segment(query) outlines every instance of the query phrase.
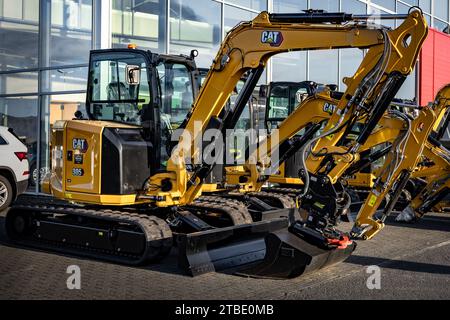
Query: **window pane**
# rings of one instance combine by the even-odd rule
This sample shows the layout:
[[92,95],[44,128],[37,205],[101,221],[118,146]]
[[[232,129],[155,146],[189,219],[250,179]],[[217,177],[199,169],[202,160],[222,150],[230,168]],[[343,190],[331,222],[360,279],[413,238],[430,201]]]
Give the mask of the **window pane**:
[[0,12],[4,17],[9,18],[21,20],[38,22],[39,16],[39,0],[2,0],[0,3]]
[[9,94],[32,93],[38,93],[38,79],[37,72],[23,72],[19,73],[6,74],[0,75],[0,94]]
[[37,129],[36,124],[37,118],[37,97],[16,97],[14,98],[0,98],[0,125],[13,128],[16,134],[21,137],[24,137],[26,142],[29,143],[36,142],[36,135]]
[[[256,14],[252,12],[226,5],[224,9],[224,34],[243,21],[249,21],[256,17]],[[265,69],[259,80],[257,84],[265,84],[267,81],[267,72]]]
[[173,130],[177,129],[185,119],[189,111],[191,110],[194,97],[191,82],[191,76],[186,66],[182,64],[172,63],[168,63],[164,64],[159,64],[157,67],[158,75],[160,80],[161,88],[162,108],[160,108],[161,124],[161,155],[162,165],[165,166],[170,154],[167,148],[169,144]]
[[[37,156],[37,123],[38,101],[38,97],[16,97],[14,98],[0,98],[0,126],[6,126],[14,129],[14,131],[25,144],[28,149],[28,159],[30,168],[36,164]],[[30,187],[30,191],[34,191],[34,189]],[[32,175],[30,175],[30,180],[32,179]]]
[[[392,28],[392,29],[395,28],[395,19],[382,19],[384,20],[378,19],[371,19],[370,21],[378,25],[381,25]],[[368,8],[368,13],[371,14],[377,15],[382,14],[387,14],[389,13],[376,7],[370,6]]]
[[160,0],[150,1],[144,0],[112,0],[112,19],[113,47],[126,47],[130,43],[136,44],[141,48],[147,49],[160,53],[165,52],[166,31],[166,0]]
[[88,68],[86,67],[82,67],[78,68],[73,68],[65,69],[63,68],[54,70],[44,71],[41,73],[42,85],[42,89],[44,92],[48,92],[52,91],[56,92],[63,91],[86,90],[87,86]]
[[310,8],[313,9],[322,9],[328,12],[338,12],[339,10],[339,5],[338,0],[310,0]]
[[431,0],[419,0],[419,6],[422,10],[426,12],[431,13]]
[[433,28],[445,33],[448,33],[449,31],[449,25],[446,23],[435,18],[434,19],[434,23]]
[[409,6],[398,2],[397,5],[397,13],[404,14],[408,13],[408,11],[409,11],[411,7]]
[[38,24],[39,0],[3,0],[0,4],[0,71],[9,70],[35,68],[38,66]]
[[224,25],[225,31],[224,29],[225,34],[227,32],[238,24],[243,21],[249,21],[253,19],[256,15],[255,13],[240,9],[230,6],[226,5],[224,11]]
[[416,68],[414,68],[414,70],[406,79],[396,96],[398,98],[410,100],[415,100],[416,98]]
[[383,7],[390,10],[395,12],[395,0],[372,0],[372,3],[374,3]]
[[50,141],[51,127],[57,120],[72,120],[76,111],[80,111],[83,113],[83,117],[86,118],[86,108],[85,106],[86,94],[71,94],[69,95],[62,95],[42,96],[42,104],[40,128],[41,132],[40,153],[41,154],[39,170],[37,170],[38,166],[34,163],[30,165],[32,175],[35,184],[38,179],[41,180],[50,169],[49,151]]
[[306,80],[306,51],[301,52],[292,52],[279,54],[271,58],[272,64],[272,81],[302,81]]
[[448,21],[449,15],[449,4],[448,0],[434,0],[434,15],[443,20]]
[[366,4],[356,0],[344,0],[346,1],[341,1],[341,11],[349,13],[359,14],[363,14],[366,13]]
[[344,77],[351,77],[354,75],[362,61],[364,56],[364,51],[360,49],[354,48],[348,49],[341,49],[340,52],[341,57],[340,68],[340,75],[339,90],[343,92],[346,88],[346,86],[343,81],[342,81]]
[[199,67],[210,67],[211,63],[217,52],[221,39],[221,6],[218,2],[198,0],[172,0],[171,5],[171,13],[170,20],[171,24],[170,45],[170,53],[176,53],[189,54],[191,49],[196,49],[200,52],[196,60]]
[[[37,22],[39,21],[39,0],[23,0],[23,14],[24,20],[27,20]],[[18,2],[20,1],[16,1],[14,2]]]
[[[91,116],[95,119],[109,121],[115,121],[140,125],[140,110],[150,102],[150,95],[146,64],[143,57],[139,54],[132,55],[128,54],[124,55],[119,54],[113,55],[107,53],[104,57],[100,55],[96,59],[91,62],[90,89],[91,104],[89,106]],[[136,74],[138,82],[130,82],[130,79],[126,78],[127,74],[133,73],[133,70],[138,70],[140,75]]]
[[426,14],[424,15],[427,22],[428,26],[431,26],[431,16]]
[[191,85],[191,81],[190,74],[186,66],[179,64],[171,64],[160,64],[157,68],[161,84],[162,105],[162,111],[164,118],[168,120],[173,128],[176,129],[184,120],[187,114],[191,109],[193,101],[193,91]]
[[92,29],[91,20],[92,22],[92,0],[85,0],[81,1],[73,0],[51,0],[51,35],[49,47],[50,54],[49,61],[51,66],[87,63],[89,58],[89,50],[91,49]]
[[285,13],[300,12],[307,9],[307,0],[273,0],[273,12]]
[[270,94],[269,99],[270,104],[269,105],[268,120],[273,119],[285,119],[289,114],[289,86],[284,86],[279,85],[272,87]]
[[314,51],[309,51],[309,80],[314,81],[318,83],[325,84],[338,84],[338,50],[318,50]]
[[262,11],[267,10],[267,1],[265,0],[226,0],[226,2],[232,3],[237,5],[245,7],[251,9],[259,11]]
[[[417,6],[419,2],[419,0],[403,0],[403,2],[410,4],[412,6]],[[398,1],[397,0],[397,5],[401,4]]]

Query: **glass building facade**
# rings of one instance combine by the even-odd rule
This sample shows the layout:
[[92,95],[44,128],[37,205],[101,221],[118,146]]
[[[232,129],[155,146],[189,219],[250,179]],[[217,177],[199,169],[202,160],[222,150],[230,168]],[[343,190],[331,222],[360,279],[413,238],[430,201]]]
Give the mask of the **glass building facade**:
[[[207,0],[0,0],[0,125],[12,127],[28,146],[30,165],[35,176],[49,169],[49,139],[50,127],[56,120],[71,119],[77,110],[84,111],[85,91],[89,50],[114,47],[126,47],[130,42],[157,53],[188,54],[192,48],[198,50],[197,64],[201,67],[209,67],[214,56],[227,31],[241,21],[250,20],[263,10],[274,12],[299,12],[308,8],[355,13],[407,13],[411,6],[419,5],[425,13],[430,26],[445,33],[449,33],[449,0],[443,0]],[[341,91],[345,88],[341,78],[353,74],[363,57],[364,52],[355,48],[330,51],[292,52],[272,57],[262,81],[294,81],[311,80],[328,84],[338,84]],[[399,93],[400,98],[414,99],[417,95],[416,71],[406,81]],[[39,192],[39,186],[31,180],[29,192]],[[399,21],[387,21],[388,26],[394,27]]]

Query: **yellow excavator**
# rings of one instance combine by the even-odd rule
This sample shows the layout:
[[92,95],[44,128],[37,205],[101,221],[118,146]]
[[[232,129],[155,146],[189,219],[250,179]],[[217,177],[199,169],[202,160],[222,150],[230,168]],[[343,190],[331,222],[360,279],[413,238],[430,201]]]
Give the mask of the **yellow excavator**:
[[[445,204],[443,200],[449,193],[450,153],[440,141],[449,123],[449,116],[448,109],[450,88],[447,84],[438,92],[432,107],[439,115],[425,144],[423,154],[417,168],[411,173],[411,178],[406,185],[402,195],[393,209],[404,211],[397,216],[396,221],[407,221],[418,220],[426,213],[432,211],[444,211]],[[382,137],[378,145],[362,152],[359,160],[352,164],[340,178],[347,187],[359,190],[365,194],[358,198],[355,205],[352,200],[351,205],[356,207],[358,212],[364,202],[360,202],[360,198],[365,199],[368,193],[373,186],[379,171],[379,163],[375,169],[372,164],[388,154],[392,143],[401,131],[401,127],[383,128],[380,122],[375,135]],[[267,92],[266,102],[265,123],[266,128],[276,128],[298,105],[302,98],[314,95],[321,86],[313,82],[306,81],[302,82],[277,82],[271,83],[262,91]],[[281,165],[277,174],[271,175],[267,181],[274,184],[276,190],[288,192],[293,196],[301,191],[302,182],[295,173],[296,161],[297,161],[296,154]],[[394,108],[403,109],[409,114],[417,109],[416,105],[396,99],[392,104]],[[384,199],[389,200],[390,195]],[[374,138],[370,142],[376,142]]]
[[425,214],[432,211],[440,211],[440,202],[444,201],[450,190],[450,152],[441,142],[450,120],[450,115],[449,111],[450,103],[450,85],[447,85],[440,89],[431,105],[440,112],[438,118],[432,132],[428,138],[425,144],[421,159],[416,169],[412,174],[409,183],[406,187],[411,195],[410,201],[400,214],[397,217],[396,221],[414,221],[419,219]]
[[[280,123],[297,108],[302,101],[308,97],[325,90],[337,91],[337,86],[333,84],[319,84],[313,81],[303,81],[299,82],[283,81],[277,81],[261,86],[259,93],[259,98],[264,100],[265,111],[261,116],[261,112],[254,117],[258,123],[262,123],[264,127],[269,131],[277,128]],[[386,142],[374,147],[373,150],[367,150],[359,154],[360,160],[349,168],[344,175],[347,186],[347,192],[352,199],[351,207],[359,208],[361,204],[361,199],[365,197],[372,186],[376,177],[375,171],[380,165],[380,159],[388,153],[389,147]],[[298,176],[298,164],[300,153],[296,152],[283,163],[281,163],[277,172],[269,177],[267,181],[270,186],[276,190],[283,192],[287,192],[295,198],[296,193],[301,192],[301,186],[304,184]],[[359,128],[362,124],[358,123],[353,129],[354,135],[349,135],[349,139],[356,138]],[[299,140],[304,131],[303,130],[297,134]],[[333,94],[337,97],[340,93],[336,92]],[[328,112],[331,117],[331,108]]]
[[[240,199],[246,199],[259,198],[267,201],[268,196],[263,194],[270,191],[270,197],[275,199],[283,197],[282,193],[272,191],[281,191],[270,188],[266,188],[262,193],[259,186],[251,181],[243,183],[246,178],[239,172],[239,168],[227,167],[226,169],[228,177],[235,175],[237,179],[229,178],[226,183],[218,184],[203,184],[203,193],[221,193],[225,197],[224,189],[232,189],[236,185],[240,192],[245,192],[245,197],[242,193],[240,196],[235,193],[227,195],[236,197]],[[320,106],[313,110],[312,108],[300,111],[302,114],[306,112],[311,113],[322,119],[314,119],[322,123],[329,119],[335,108],[338,100],[343,94],[332,92],[332,98],[325,102],[324,107]],[[395,54],[391,55],[391,52],[384,55],[385,63],[393,65],[399,65],[410,58],[412,56],[399,57]],[[373,55],[369,54],[367,59],[363,61],[362,65],[358,72],[361,80],[363,77],[360,75],[368,71],[367,64],[367,60],[374,59],[374,56],[378,54],[376,47],[370,47],[369,52],[373,51]],[[286,149],[287,145],[280,148],[283,159],[279,162],[280,166],[278,171],[282,173],[285,167],[283,162],[292,157],[282,148]],[[317,89],[313,88],[316,84],[306,83],[300,84],[299,89],[304,89],[304,94],[310,95]],[[301,181],[299,178],[283,176],[282,179],[285,185],[298,183]],[[371,84],[373,88],[372,96],[376,96],[376,90],[381,88],[376,81],[372,79]],[[279,179],[275,173],[269,177],[268,182],[275,182],[280,183],[280,181],[273,181]],[[301,146],[304,141],[298,138],[294,145]],[[294,139],[290,137],[289,141],[285,141],[286,145],[294,143]],[[296,114],[294,122],[300,123],[302,122]],[[391,41],[400,45],[402,43],[395,39]],[[354,47],[365,48],[366,44],[359,46],[352,45]],[[300,126],[293,126],[294,130],[298,128],[305,129]],[[315,131],[318,132],[318,127],[315,125]],[[401,32],[397,29],[391,32]],[[290,152],[296,148],[290,147]],[[283,118],[277,117],[278,122]],[[296,166],[292,165],[288,168],[293,168]],[[355,80],[349,78],[347,81]],[[285,188],[285,191],[292,191]],[[381,82],[381,78],[376,80]],[[405,43],[410,40],[406,39]],[[282,116],[287,116],[287,113]],[[343,46],[344,48],[350,46]],[[275,201],[268,201],[272,203]]]
[[[354,121],[364,119],[366,124],[357,142],[347,153],[352,154],[363,144],[377,124],[404,79],[411,71],[428,30],[423,14],[414,8],[408,15],[396,15],[389,18],[406,19],[396,30],[379,29],[367,22],[370,16],[310,11],[296,14],[271,14],[263,11],[254,20],[241,23],[228,33],[188,114],[179,126],[183,133],[175,147],[162,145],[161,90],[157,69],[162,57],[143,50],[108,50],[91,53],[86,107],[89,118],[58,122],[53,126],[51,147],[52,167],[51,174],[42,187],[54,196],[32,203],[14,205],[7,214],[6,225],[8,236],[18,243],[94,257],[127,264],[139,264],[161,258],[169,253],[175,241],[178,247],[181,266],[192,275],[258,260],[265,254],[264,266],[270,257],[277,257],[271,264],[271,272],[254,271],[255,276],[291,277],[341,261],[350,255],[356,244],[335,229],[336,219],[333,209],[326,212],[311,211],[306,224],[292,221],[291,211],[262,216],[256,222],[239,201],[214,196],[206,201],[200,200],[203,183],[218,159],[207,161],[201,157],[201,151],[215,142],[200,140],[207,130],[233,128],[265,67],[267,60],[275,54],[295,50],[359,47],[369,50],[355,76],[347,79],[347,88],[326,127],[326,140],[333,145]],[[235,102],[234,108],[225,109],[226,102],[244,73],[250,74]],[[272,247],[272,238],[285,239],[281,246]],[[316,108],[328,98],[322,97],[311,105]],[[301,176],[305,184],[316,177]],[[223,246],[229,240],[234,240],[233,246]],[[308,136],[306,147],[315,140]],[[333,147],[332,152],[341,151],[342,147]],[[250,166],[251,170],[258,170],[259,164]],[[327,146],[319,140],[320,150]],[[339,155],[339,159],[347,159],[347,155]],[[261,236],[266,240],[261,247]]]
[[[263,100],[264,112],[252,117],[256,123],[261,123],[269,131],[277,128],[306,98],[327,90],[332,90],[335,97],[343,94],[336,91],[336,85],[330,84],[325,85],[309,81],[294,82],[288,81],[277,81],[261,86],[258,99]],[[381,139],[375,146],[366,146],[359,154],[359,160],[353,163],[340,178],[351,201],[349,212],[354,213],[359,210],[368,193],[373,186],[377,176],[378,171],[382,165],[383,159],[388,153],[392,143],[400,132],[401,128],[386,127],[382,130],[381,122],[376,130]],[[300,152],[293,150],[292,155],[281,163],[276,173],[269,176],[267,180],[268,184],[263,190],[269,189],[276,193],[287,194],[294,198],[302,191],[303,183],[298,176],[298,164],[300,157]],[[405,100],[393,99],[390,107],[409,113],[417,109],[415,104]],[[363,123],[357,123],[348,136],[349,141],[344,141],[344,145],[356,137]],[[404,205],[405,201],[411,201],[410,193],[405,190],[395,210]],[[303,128],[293,139],[299,139],[305,130]],[[330,118],[332,108],[327,108]],[[323,113],[324,119],[327,114]],[[371,143],[377,142],[372,139]],[[413,184],[409,182],[408,186]],[[297,122],[301,123],[302,119]]]

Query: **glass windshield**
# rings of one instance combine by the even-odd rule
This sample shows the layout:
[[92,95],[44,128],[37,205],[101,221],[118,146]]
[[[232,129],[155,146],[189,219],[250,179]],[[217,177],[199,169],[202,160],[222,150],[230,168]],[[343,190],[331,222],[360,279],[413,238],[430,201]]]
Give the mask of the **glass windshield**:
[[268,130],[278,128],[279,124],[293,112],[299,105],[303,100],[307,98],[309,94],[308,89],[305,84],[300,83],[296,84],[277,84],[272,87],[270,91],[269,102],[266,122]]
[[144,57],[140,54],[134,53],[102,53],[92,57],[91,61],[89,82],[90,84],[89,88],[90,92],[89,111],[91,118],[97,120],[114,121],[137,125],[141,124],[141,109],[150,102],[150,92],[146,64]]
[[161,86],[162,108],[162,112],[161,117],[174,129],[179,127],[186,117],[192,106],[194,97],[193,96],[192,80],[191,75],[187,67],[183,64],[168,62],[158,64],[157,68]]
[[276,86],[271,89],[269,100],[268,120],[273,119],[285,119],[289,114],[289,86]]

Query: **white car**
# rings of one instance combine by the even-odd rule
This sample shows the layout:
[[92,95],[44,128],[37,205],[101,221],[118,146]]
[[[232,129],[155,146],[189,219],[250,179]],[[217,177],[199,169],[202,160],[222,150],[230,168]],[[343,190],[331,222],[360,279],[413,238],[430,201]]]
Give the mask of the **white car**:
[[11,203],[14,200],[27,189],[29,176],[29,166],[27,158],[27,148],[19,139],[12,130],[6,127],[0,126],[0,211],[6,209]]

